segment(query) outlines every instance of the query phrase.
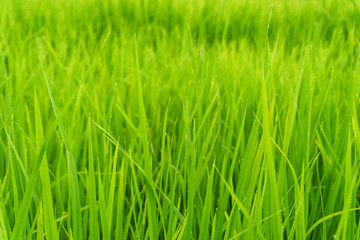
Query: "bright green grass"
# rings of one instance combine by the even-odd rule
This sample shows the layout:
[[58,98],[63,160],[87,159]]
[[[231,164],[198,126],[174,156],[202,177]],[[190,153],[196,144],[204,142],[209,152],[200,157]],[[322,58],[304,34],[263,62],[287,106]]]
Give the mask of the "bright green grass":
[[1,0],[0,6],[0,239],[307,239],[360,239],[360,176],[360,113],[360,64],[358,60],[360,32],[360,4],[356,0],[254,1],[207,1],[165,0],[79,1]]

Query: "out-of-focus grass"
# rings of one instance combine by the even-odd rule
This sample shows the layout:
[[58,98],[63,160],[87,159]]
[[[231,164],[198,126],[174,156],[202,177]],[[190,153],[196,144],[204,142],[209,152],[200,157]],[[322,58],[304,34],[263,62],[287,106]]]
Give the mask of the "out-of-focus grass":
[[293,239],[359,239],[359,171],[360,134],[358,118],[360,81],[358,56],[360,13],[356,1],[197,1],[173,0],[75,1],[5,0],[0,2],[0,237],[6,239]]

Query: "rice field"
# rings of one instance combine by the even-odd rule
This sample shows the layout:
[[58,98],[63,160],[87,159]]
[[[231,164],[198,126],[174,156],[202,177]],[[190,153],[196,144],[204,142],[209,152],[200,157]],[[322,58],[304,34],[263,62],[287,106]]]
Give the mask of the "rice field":
[[1,0],[0,5],[0,239],[76,239],[217,239],[360,239],[360,173],[360,61],[360,2],[353,0],[307,0],[301,1],[271,0],[229,0],[225,1],[207,0],[71,0],[67,1],[33,0]]

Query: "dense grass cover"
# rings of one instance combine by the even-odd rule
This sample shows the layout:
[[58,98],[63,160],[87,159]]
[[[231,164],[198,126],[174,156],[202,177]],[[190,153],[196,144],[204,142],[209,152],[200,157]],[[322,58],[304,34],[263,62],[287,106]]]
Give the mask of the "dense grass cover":
[[360,193],[359,189],[360,139],[359,115],[360,67],[359,63],[360,14],[358,1],[345,0],[265,1],[165,0],[79,1],[1,0],[0,6],[0,239],[267,239],[360,239],[359,210]]

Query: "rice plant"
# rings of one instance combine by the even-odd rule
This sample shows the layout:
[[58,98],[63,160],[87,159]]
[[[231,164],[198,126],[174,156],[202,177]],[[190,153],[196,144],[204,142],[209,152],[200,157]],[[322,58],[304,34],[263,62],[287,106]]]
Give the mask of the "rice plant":
[[33,0],[1,0],[0,8],[0,239],[142,239],[359,239],[360,181],[360,113],[360,65],[358,59],[360,48],[360,3],[355,0],[254,1],[176,0],[71,0],[67,1]]

